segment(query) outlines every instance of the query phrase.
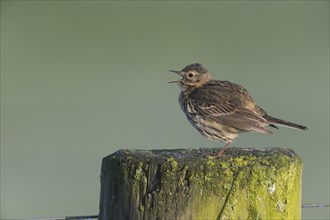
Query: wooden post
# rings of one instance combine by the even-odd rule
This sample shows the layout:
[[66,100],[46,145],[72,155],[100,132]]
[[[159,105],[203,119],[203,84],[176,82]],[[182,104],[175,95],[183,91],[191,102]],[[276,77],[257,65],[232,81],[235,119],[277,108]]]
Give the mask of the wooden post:
[[216,158],[209,156],[214,154],[220,149],[190,149],[168,150],[120,150],[104,158],[102,162],[100,208],[99,218],[104,220],[113,219],[151,220],[158,219],[266,219],[301,219],[301,186],[302,160],[291,149],[272,148],[263,149],[245,148],[229,148],[223,158]]

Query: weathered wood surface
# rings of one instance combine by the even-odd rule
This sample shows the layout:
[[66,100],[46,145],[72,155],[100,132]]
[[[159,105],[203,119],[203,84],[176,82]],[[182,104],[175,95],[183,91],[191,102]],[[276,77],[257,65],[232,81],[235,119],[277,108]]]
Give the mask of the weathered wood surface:
[[245,148],[231,148],[226,151],[226,156],[218,159],[211,157],[218,149],[194,149],[160,150],[120,150],[104,158],[102,162],[100,208],[99,219],[130,219],[134,220],[145,219],[279,219],[301,219],[301,186],[302,160],[291,149],[270,148],[265,149]]

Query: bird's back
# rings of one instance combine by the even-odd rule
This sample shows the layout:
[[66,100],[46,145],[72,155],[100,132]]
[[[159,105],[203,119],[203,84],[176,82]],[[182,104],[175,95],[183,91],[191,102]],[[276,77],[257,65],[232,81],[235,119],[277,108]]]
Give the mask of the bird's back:
[[[210,81],[201,87],[194,90],[187,94],[190,99],[194,101],[215,106],[219,108],[230,108],[230,110],[237,109],[246,109],[257,112],[258,108],[255,102],[249,93],[245,88],[240,85],[227,81],[214,80],[210,80]],[[224,109],[222,113],[231,112]]]

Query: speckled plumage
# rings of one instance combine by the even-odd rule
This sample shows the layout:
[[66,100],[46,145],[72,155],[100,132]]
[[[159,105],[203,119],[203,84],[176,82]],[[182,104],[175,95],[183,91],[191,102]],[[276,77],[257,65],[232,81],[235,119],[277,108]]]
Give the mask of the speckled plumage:
[[273,132],[266,127],[267,125],[273,127],[278,128],[274,125],[280,125],[303,130],[307,130],[307,127],[270,116],[261,108],[257,105],[247,90],[240,85],[226,81],[213,80],[209,71],[200,64],[196,63],[187,66],[180,71],[171,71],[179,74],[182,78],[181,80],[173,81],[179,85],[181,89],[179,100],[180,106],[190,122],[201,134],[212,140],[221,141],[225,141],[228,145],[237,137],[240,132],[248,132],[252,131],[271,134]]

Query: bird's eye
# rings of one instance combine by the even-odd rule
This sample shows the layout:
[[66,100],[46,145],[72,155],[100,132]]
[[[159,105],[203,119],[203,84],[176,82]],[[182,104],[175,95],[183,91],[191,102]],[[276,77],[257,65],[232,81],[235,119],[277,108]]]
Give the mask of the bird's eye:
[[194,76],[194,73],[190,72],[189,74],[188,72],[188,77],[191,78]]

